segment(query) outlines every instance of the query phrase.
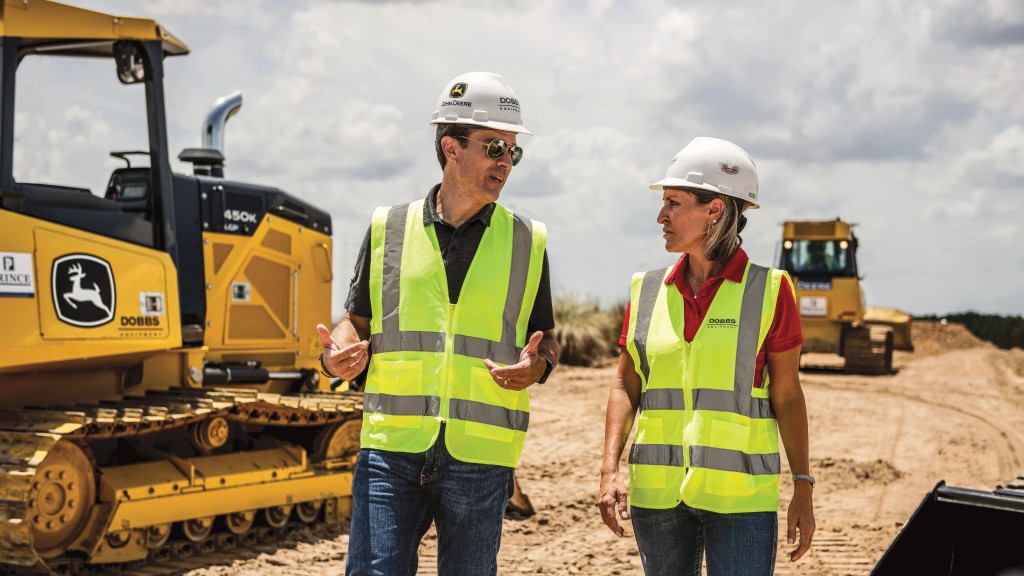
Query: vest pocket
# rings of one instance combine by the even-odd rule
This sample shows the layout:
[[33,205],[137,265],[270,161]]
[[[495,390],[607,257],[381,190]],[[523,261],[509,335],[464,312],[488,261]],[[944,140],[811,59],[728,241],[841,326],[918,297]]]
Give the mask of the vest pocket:
[[724,449],[746,451],[748,447],[750,436],[750,431],[749,426],[742,424],[715,419],[711,421],[710,439],[710,446]]
[[[757,488],[754,477],[740,469],[745,468],[730,460],[718,460],[723,456],[713,457],[706,463],[705,491],[709,494],[724,496],[749,496],[755,493]],[[710,442],[711,446],[745,458],[750,436],[750,427],[742,424],[715,419],[711,424]]]
[[[423,396],[423,373],[422,362],[418,360],[393,360],[379,362],[378,369],[379,389],[393,396],[398,400],[407,399],[409,405],[425,405],[426,401],[418,402]],[[402,428],[420,428],[423,424],[424,414],[410,414],[403,402],[398,403],[392,402],[392,407],[382,412],[370,413],[367,418],[371,425],[384,425]]]
[[664,467],[660,466],[631,464],[629,469],[630,485],[632,488],[643,489],[660,489],[665,487],[666,483],[666,471]]
[[[500,411],[500,406],[516,406],[519,392],[499,388],[487,368],[471,367],[469,400],[486,405],[483,409],[494,407],[495,411]],[[515,432],[510,428],[478,422],[471,420],[465,420],[465,431],[467,435],[507,443],[513,440]]]
[[741,473],[717,470],[706,470],[705,483],[705,491],[709,494],[721,496],[752,496],[758,489],[753,476]]

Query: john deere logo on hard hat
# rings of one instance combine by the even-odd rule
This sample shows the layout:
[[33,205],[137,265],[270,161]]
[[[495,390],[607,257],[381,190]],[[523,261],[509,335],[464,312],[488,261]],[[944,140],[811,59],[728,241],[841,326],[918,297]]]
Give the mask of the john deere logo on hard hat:
[[721,171],[725,173],[730,175],[734,175],[738,173],[740,169],[737,165],[730,166],[725,163],[720,163],[720,167]]
[[464,96],[466,91],[468,87],[467,83],[460,82],[453,85],[450,91],[449,96],[451,98],[460,98]]

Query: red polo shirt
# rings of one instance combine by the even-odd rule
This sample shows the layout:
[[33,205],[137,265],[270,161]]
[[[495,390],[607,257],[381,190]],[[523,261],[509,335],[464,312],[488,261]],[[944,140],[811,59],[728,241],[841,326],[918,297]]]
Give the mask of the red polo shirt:
[[[726,263],[720,275],[708,278],[700,288],[699,293],[695,296],[686,277],[687,255],[683,254],[665,280],[665,284],[674,284],[684,298],[684,336],[687,343],[692,341],[723,280],[741,283],[749,258],[740,247]],[[763,372],[766,364],[767,352],[784,352],[802,344],[803,340],[799,314],[790,284],[784,276],[781,284],[774,317],[769,331],[756,359],[754,387],[761,387],[763,383]],[[629,306],[627,305],[622,333],[619,344],[626,348],[629,323]]]

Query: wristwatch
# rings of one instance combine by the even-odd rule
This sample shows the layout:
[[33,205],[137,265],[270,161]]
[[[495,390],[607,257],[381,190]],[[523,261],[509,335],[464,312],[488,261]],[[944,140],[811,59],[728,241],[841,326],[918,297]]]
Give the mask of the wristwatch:
[[794,474],[792,478],[793,478],[794,484],[798,480],[804,480],[810,483],[812,487],[815,485],[815,481],[814,477],[809,474]]
[[552,361],[542,354],[538,353],[538,354],[546,363],[546,367],[544,372],[541,378],[537,382],[537,384],[544,384],[553,370],[554,366]]
[[332,378],[339,378],[331,373],[328,369],[325,362],[324,354],[322,351],[319,357],[321,368],[321,373],[325,376]]

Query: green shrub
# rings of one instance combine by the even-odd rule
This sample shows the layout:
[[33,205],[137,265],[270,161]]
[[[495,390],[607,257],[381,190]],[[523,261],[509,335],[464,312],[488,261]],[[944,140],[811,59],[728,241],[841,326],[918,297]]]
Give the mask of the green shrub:
[[618,342],[626,303],[614,306],[609,310],[602,310],[597,302],[590,300],[583,300],[575,296],[569,295],[556,298],[553,304],[555,321],[555,334],[561,348],[560,363],[579,366],[593,366],[619,353]]

